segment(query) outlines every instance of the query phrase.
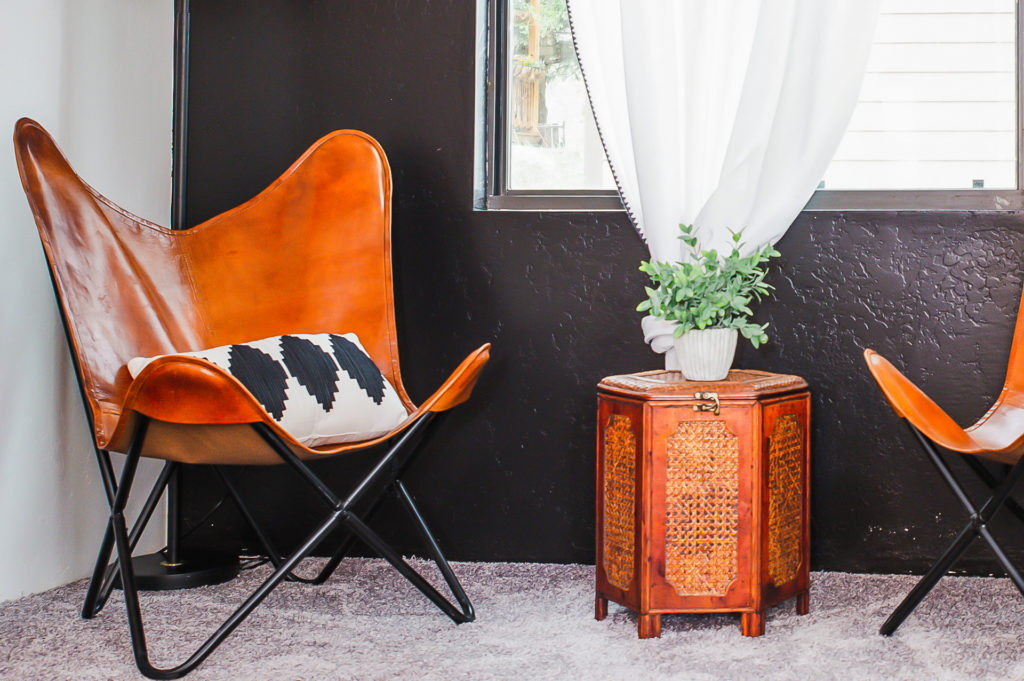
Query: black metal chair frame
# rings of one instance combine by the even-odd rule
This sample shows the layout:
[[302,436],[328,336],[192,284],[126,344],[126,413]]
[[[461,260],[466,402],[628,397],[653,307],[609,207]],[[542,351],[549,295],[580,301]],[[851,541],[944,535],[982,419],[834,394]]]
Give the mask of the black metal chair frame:
[[1024,457],[1011,467],[1005,467],[1004,475],[998,479],[975,456],[963,455],[964,459],[972,470],[991,491],[991,495],[977,508],[970,499],[948,465],[931,442],[915,427],[907,422],[929,457],[968,514],[969,520],[952,543],[892,613],[879,630],[882,635],[891,636],[921,601],[976,539],[980,537],[986,542],[1019,591],[1024,595],[1024,578],[988,530],[988,525],[999,510],[1004,507],[1024,523],[1024,509],[1010,495],[1024,473]]
[[[472,605],[413,499],[400,478],[419,442],[418,437],[436,416],[429,411],[404,431],[370,471],[344,499],[338,496],[264,423],[253,423],[253,428],[287,465],[315,490],[328,507],[328,517],[288,556],[282,556],[269,541],[222,467],[215,466],[230,495],[263,546],[275,570],[196,651],[182,663],[171,668],[156,668],[149,660],[139,600],[132,567],[132,553],[178,463],[167,462],[149,494],[130,533],[124,515],[150,419],[139,414],[120,479],[116,479],[109,452],[98,448],[96,454],[110,510],[110,516],[83,605],[82,616],[89,620],[101,611],[118,580],[123,590],[135,660],[139,669],[146,677],[154,679],[175,679],[186,675],[202,663],[263,600],[282,580],[321,584],[330,577],[358,539],[374,550],[457,624],[472,621],[475,617]],[[393,491],[405,508],[459,606],[455,606],[443,596],[367,524],[388,492]],[[316,577],[306,578],[294,574],[293,569],[314,551],[333,530],[344,527],[349,534]],[[370,499],[360,517],[353,508],[364,499]],[[117,561],[108,565],[115,548]]]

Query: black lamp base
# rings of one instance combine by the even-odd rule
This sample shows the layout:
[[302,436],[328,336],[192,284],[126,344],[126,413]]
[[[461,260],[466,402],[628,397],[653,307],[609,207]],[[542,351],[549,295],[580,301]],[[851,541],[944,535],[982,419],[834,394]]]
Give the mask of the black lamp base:
[[[208,552],[188,552],[182,556],[177,564],[168,564],[164,550],[159,552],[134,557],[132,561],[136,587],[140,590],[158,591],[190,588],[218,584],[231,580],[239,574],[240,566],[238,556],[224,553]],[[115,583],[116,588],[121,588],[119,577]]]

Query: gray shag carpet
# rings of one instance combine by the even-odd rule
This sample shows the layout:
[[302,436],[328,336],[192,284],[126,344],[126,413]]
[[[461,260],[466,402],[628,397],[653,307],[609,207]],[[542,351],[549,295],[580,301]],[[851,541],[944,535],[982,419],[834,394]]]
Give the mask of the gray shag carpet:
[[[554,680],[658,681],[829,679],[943,680],[1024,679],[1024,602],[1008,579],[945,577],[892,639],[878,636],[877,628],[915,581],[915,577],[813,573],[810,613],[798,618],[791,601],[769,611],[765,637],[742,638],[735,615],[665,615],[662,639],[637,640],[634,614],[612,603],[606,621],[593,620],[593,567],[574,565],[463,563],[454,565],[479,615],[475,623],[455,626],[381,560],[347,560],[323,588],[292,583],[281,585],[189,679],[200,681],[252,679],[290,681],[409,679],[417,681]],[[85,581],[0,604],[0,678],[24,681],[141,679],[133,665],[122,597],[118,591],[94,621],[81,620],[78,613]],[[227,584],[188,591],[142,594],[152,660],[162,666],[179,661],[220,623],[269,570],[263,566]],[[307,561],[302,572],[309,574],[318,561]]]

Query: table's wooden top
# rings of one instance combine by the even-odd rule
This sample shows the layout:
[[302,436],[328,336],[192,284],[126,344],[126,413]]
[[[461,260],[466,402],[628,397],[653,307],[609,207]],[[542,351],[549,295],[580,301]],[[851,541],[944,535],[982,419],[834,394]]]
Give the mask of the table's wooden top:
[[808,386],[805,380],[797,376],[753,370],[734,370],[730,371],[728,377],[721,381],[687,381],[679,371],[659,370],[607,377],[599,383],[598,390],[603,393],[609,393],[649,400],[670,400],[693,399],[696,392],[716,392],[721,400],[747,400],[806,390]]

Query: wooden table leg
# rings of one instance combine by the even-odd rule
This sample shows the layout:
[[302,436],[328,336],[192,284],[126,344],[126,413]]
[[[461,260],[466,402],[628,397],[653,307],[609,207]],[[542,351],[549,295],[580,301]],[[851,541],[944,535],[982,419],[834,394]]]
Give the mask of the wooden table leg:
[[763,635],[765,630],[765,618],[763,612],[755,612],[751,613],[742,613],[741,620],[741,631],[744,636],[755,637]]
[[661,634],[661,620],[660,615],[646,615],[640,614],[637,619],[638,627],[638,637],[641,639],[660,638]]
[[799,615],[805,615],[809,613],[809,591],[805,591],[797,595],[796,612]]
[[606,618],[608,610],[608,600],[599,595],[595,596],[595,620],[600,621]]

